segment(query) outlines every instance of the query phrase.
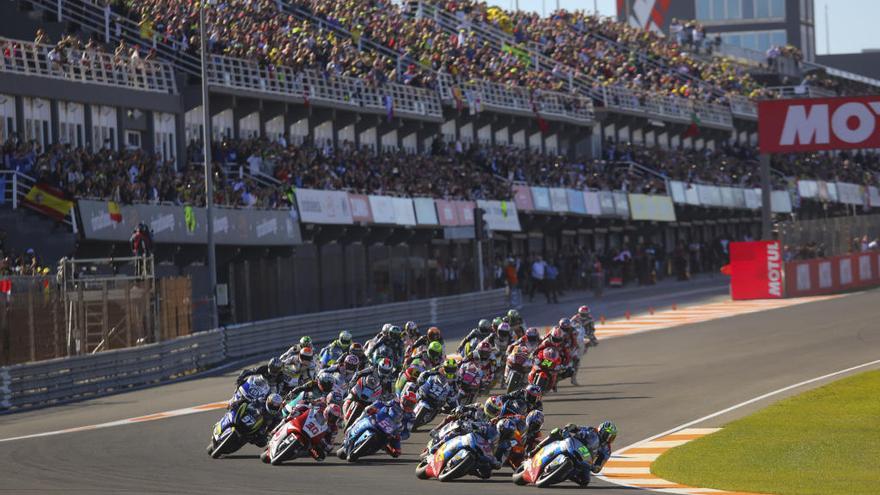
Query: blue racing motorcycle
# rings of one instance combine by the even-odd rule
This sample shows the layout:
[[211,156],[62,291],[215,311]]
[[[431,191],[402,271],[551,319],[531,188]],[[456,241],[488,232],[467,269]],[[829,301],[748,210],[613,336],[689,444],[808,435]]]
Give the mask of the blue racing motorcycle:
[[374,415],[364,414],[346,431],[345,437],[342,447],[336,452],[340,459],[356,462],[359,458],[374,454],[387,444],[391,438],[398,436],[403,428],[402,423],[402,411],[392,405],[382,405]]

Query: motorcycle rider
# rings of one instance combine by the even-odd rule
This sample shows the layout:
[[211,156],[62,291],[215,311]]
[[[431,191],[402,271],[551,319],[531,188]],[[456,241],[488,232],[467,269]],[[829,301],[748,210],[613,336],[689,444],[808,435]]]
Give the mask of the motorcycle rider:
[[294,398],[303,392],[303,397],[299,404],[312,403],[326,398],[332,393],[337,381],[336,377],[331,373],[323,371],[314,379],[306,382],[292,389],[287,395],[288,399]]
[[270,391],[277,392],[284,390],[286,383],[285,377],[283,375],[283,364],[280,358],[274,357],[269,360],[267,364],[254,368],[245,369],[241,371],[236,380],[236,386],[240,386],[249,377],[255,375],[263,376],[270,385]]
[[[413,411],[418,401],[414,392],[407,392],[396,399],[384,401],[380,400],[367,407],[358,419],[368,416],[374,416],[384,408],[390,408],[388,415],[395,424],[397,433],[388,437],[388,441],[385,447],[386,452],[393,458],[399,457],[401,453],[401,441],[406,440],[409,438],[414,418]],[[341,447],[336,451],[339,458],[345,460],[346,458],[347,443],[348,439],[346,439]]]
[[510,393],[499,396],[503,404],[505,404],[509,401],[513,400],[518,401],[526,406],[527,410],[524,414],[535,410],[543,411],[542,394],[541,388],[538,386],[530,383],[528,386]]
[[420,386],[423,384],[432,376],[438,375],[445,378],[450,384],[454,384],[456,377],[456,373],[458,369],[458,362],[453,358],[447,358],[442,364],[419,374],[418,384]]
[[368,355],[371,361],[376,359],[376,353],[383,345],[390,349],[392,361],[395,366],[402,363],[404,347],[403,335],[403,331],[399,326],[391,325],[386,333],[379,335],[374,345]]
[[403,327],[403,340],[406,345],[403,347],[408,347],[416,340],[421,336],[418,326],[414,321],[406,321]]
[[569,352],[567,348],[568,337],[560,326],[555,326],[548,333],[540,343],[533,353],[534,356],[538,356],[541,351],[550,347],[556,349],[560,356],[562,365],[564,365],[570,361],[569,356]]
[[279,357],[285,364],[289,364],[288,360],[295,358],[300,352],[304,348],[309,347],[309,348],[313,347],[311,337],[307,336],[302,336],[298,343],[293,345]]
[[263,410],[264,416],[264,421],[253,443],[259,448],[263,448],[268,441],[269,435],[282,420],[282,416],[284,401],[281,395],[277,393],[271,393],[266,399]]
[[443,353],[443,347],[440,342],[434,341],[429,344],[426,349],[416,356],[411,355],[407,357],[404,363],[404,367],[409,366],[415,359],[420,359],[425,368],[433,368],[440,365],[443,361],[444,356]]
[[494,350],[491,344],[487,341],[483,340],[472,350],[470,355],[460,362],[462,366],[469,363],[474,363],[479,367],[483,374],[483,381],[481,384],[491,380],[495,370],[495,364],[493,359]]
[[439,342],[442,350],[444,346],[444,341],[438,327],[430,327],[425,335],[417,338],[411,343],[407,351],[408,355],[412,350],[421,346],[429,345],[433,342]]
[[377,343],[379,339],[387,334],[392,325],[391,323],[385,323],[377,334],[373,337],[367,340],[364,345],[364,350],[366,355],[370,356]]
[[479,320],[477,328],[472,329],[464,338],[459,345],[457,349],[458,353],[463,356],[472,349],[467,349],[467,344],[470,343],[474,346],[493,333],[492,322],[487,319]]
[[524,326],[524,322],[519,312],[515,309],[510,309],[502,319],[509,324],[511,328],[513,334],[517,339],[523,336],[525,330]]
[[606,420],[597,427],[568,424],[562,428],[556,428],[545,438],[541,441],[529,452],[530,457],[534,455],[542,448],[549,443],[571,437],[575,438],[588,448],[591,454],[586,466],[579,466],[583,470],[573,476],[581,486],[586,486],[589,482],[592,474],[598,474],[611,455],[611,444],[616,438],[618,431],[613,422]]
[[324,369],[323,372],[330,373],[337,373],[342,381],[347,384],[350,383],[353,377],[360,367],[360,360],[355,354],[346,354],[339,362]]
[[343,355],[340,359],[340,361],[345,360],[349,356],[354,356],[358,358],[358,371],[364,369],[368,363],[368,360],[364,351],[363,345],[357,342],[352,342],[351,346],[348,352]]
[[522,336],[513,341],[506,349],[506,354],[512,353],[515,347],[522,346],[527,349],[529,354],[532,355],[539,345],[541,340],[539,330],[535,327],[529,327]]
[[540,410],[537,409],[530,412],[526,417],[526,430],[523,436],[524,449],[526,453],[531,452],[542,439],[541,430],[544,423],[544,413]]
[[349,351],[352,343],[352,336],[350,332],[346,330],[339,332],[339,336],[319,352],[319,356],[323,356],[326,353],[335,353],[340,356]]
[[579,325],[583,327],[588,337],[591,341],[591,346],[598,345],[598,341],[595,341],[595,322],[590,309],[587,305],[583,305],[578,308],[577,313],[569,318],[573,325]]
[[389,358],[385,358],[376,364],[370,365],[355,373],[350,382],[355,383],[359,378],[371,375],[376,376],[383,389],[383,394],[382,398],[393,396],[393,391],[395,379],[394,372],[394,368],[393,364]]

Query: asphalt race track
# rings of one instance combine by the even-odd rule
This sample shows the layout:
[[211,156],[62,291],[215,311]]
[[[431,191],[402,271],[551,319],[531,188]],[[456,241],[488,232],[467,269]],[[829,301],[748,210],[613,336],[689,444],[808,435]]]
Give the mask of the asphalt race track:
[[[880,292],[873,291],[817,302],[618,338],[604,342],[585,357],[579,374],[580,388],[566,384],[544,400],[548,426],[571,422],[596,423],[606,418],[615,420],[621,431],[617,443],[620,447],[787,385],[880,358]],[[256,447],[250,446],[230,457],[212,461],[203,450],[219,410],[168,419],[76,433],[0,443],[1,493],[274,493],[297,494],[386,493],[524,493],[538,489],[513,486],[507,467],[487,481],[470,478],[451,484],[417,480],[414,475],[415,461],[427,435],[417,432],[404,446],[402,458],[393,459],[383,454],[350,466],[330,456],[324,464],[304,459],[276,467],[260,464]],[[177,383],[53,408],[0,417],[0,439],[118,419],[227,399],[232,390],[230,375]],[[651,302],[647,292],[636,291],[624,296],[611,295],[601,304],[609,314],[650,304],[668,304],[668,298],[677,298],[679,305],[695,299],[716,300],[725,293],[718,280],[664,290],[665,301]],[[577,302],[559,305],[530,304],[523,312],[528,324],[549,324]],[[591,488],[606,494],[636,493],[635,489],[625,489],[597,480]],[[718,425],[768,404],[762,401],[711,421]],[[560,488],[576,488],[570,482]]]

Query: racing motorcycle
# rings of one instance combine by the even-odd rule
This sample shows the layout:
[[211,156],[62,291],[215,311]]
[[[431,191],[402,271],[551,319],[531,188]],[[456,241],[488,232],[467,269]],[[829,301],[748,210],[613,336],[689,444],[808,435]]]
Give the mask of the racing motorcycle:
[[542,391],[548,391],[555,382],[555,378],[557,374],[557,370],[559,363],[559,359],[542,359],[539,357],[534,360],[532,369],[528,376],[529,383],[540,387]]
[[569,479],[582,486],[586,486],[590,482],[588,469],[592,454],[586,446],[574,437],[569,437],[549,444],[540,449],[537,453],[524,461],[515,471],[512,478],[513,482],[518,485],[532,484],[538,487],[548,487],[565,481]]
[[323,415],[321,406],[316,405],[308,408],[308,410],[298,415],[289,417],[275,428],[267,447],[261,454],[260,458],[263,462],[278,465],[285,461],[309,455],[314,451],[322,449],[324,440],[329,434],[329,428]]
[[450,384],[440,377],[435,375],[430,377],[418,390],[417,397],[419,401],[414,410],[414,417],[412,431],[416,431],[418,427],[425,425],[433,421],[439,412],[446,407],[453,392]]
[[351,388],[343,403],[343,413],[344,429],[347,430],[361,414],[365,408],[378,400],[382,395],[382,386],[378,379],[372,375],[367,375],[359,378]]
[[227,411],[214,426],[211,441],[207,448],[208,453],[212,458],[216,459],[223,455],[227,455],[237,451],[246,444],[254,440],[259,433],[265,421],[261,407],[249,402],[242,402],[237,408]]
[[436,478],[443,482],[457,479],[472,473],[476,474],[477,470],[492,469],[487,464],[486,459],[494,457],[493,446],[491,441],[476,433],[469,433],[451,439],[444,444],[433,455],[422,459],[416,468],[416,476],[420,479],[427,479]]
[[322,349],[319,354],[319,368],[323,369],[333,365],[343,356],[344,352],[342,348],[335,346],[328,346]]
[[526,348],[522,346],[518,346],[507,356],[504,377],[504,382],[506,386],[507,393],[510,393],[523,387],[526,383],[526,379],[532,365],[532,361]]
[[347,430],[344,445],[336,452],[341,459],[346,459],[350,462],[355,462],[362,457],[374,454],[387,444],[390,438],[400,434],[401,424],[401,412],[394,407],[385,405],[372,415],[363,415]]
[[459,404],[465,404],[472,403],[476,398],[480,390],[480,386],[482,381],[483,373],[479,366],[474,363],[469,363],[459,368],[458,373],[457,382],[459,386],[458,401]]

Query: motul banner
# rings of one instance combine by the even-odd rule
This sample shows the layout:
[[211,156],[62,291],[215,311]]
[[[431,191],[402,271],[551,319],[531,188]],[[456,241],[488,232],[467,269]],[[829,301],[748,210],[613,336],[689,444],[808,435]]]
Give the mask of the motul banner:
[[781,245],[778,241],[755,241],[753,242],[735,242],[730,244],[731,295],[734,300],[783,298],[783,265]]
[[758,102],[759,147],[761,153],[778,153],[855,148],[880,148],[880,128],[877,121],[880,114],[880,96],[854,97],[763,100]]

